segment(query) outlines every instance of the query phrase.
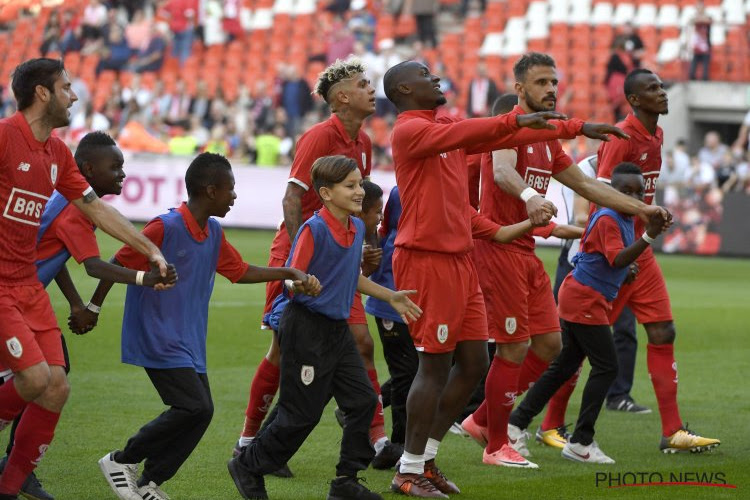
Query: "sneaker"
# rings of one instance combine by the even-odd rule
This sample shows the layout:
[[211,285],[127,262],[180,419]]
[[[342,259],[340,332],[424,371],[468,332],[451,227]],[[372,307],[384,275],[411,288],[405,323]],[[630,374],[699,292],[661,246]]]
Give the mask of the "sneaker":
[[336,407],[334,410],[334,415],[338,424],[343,429],[345,425],[345,417],[344,413],[340,408]]
[[615,464],[614,460],[602,452],[595,441],[588,445],[583,445],[579,443],[573,443],[569,441],[564,446],[561,453],[562,457],[574,461],[584,463]]
[[465,432],[481,446],[485,448],[488,442],[488,432],[486,427],[483,427],[476,423],[472,414],[465,418],[461,424],[462,429]]
[[456,435],[463,437],[471,437],[468,432],[465,431],[462,426],[460,422],[454,422],[449,429],[449,432]]
[[[33,471],[32,471],[26,479],[21,487],[20,494],[30,500],[54,500],[54,497],[43,489],[41,483]],[[6,455],[0,461],[0,475],[2,474],[8,459]]]
[[556,448],[562,449],[567,442],[569,435],[566,431],[566,426],[559,427],[543,431],[540,426],[537,430],[535,436],[536,441],[541,444]]
[[125,500],[142,500],[141,496],[138,492],[138,488],[136,484],[138,473],[138,464],[122,464],[114,461],[114,451],[101,458],[98,462],[101,470],[107,481],[112,489],[119,498]]
[[371,464],[374,469],[385,470],[393,468],[400,458],[403,453],[403,447],[404,446],[387,441],[385,445],[374,457]]
[[249,471],[240,463],[238,458],[234,458],[227,463],[228,470],[238,490],[244,499],[268,500],[268,496],[265,487],[264,478],[262,475],[254,474]]
[[507,429],[508,444],[510,444],[521,456],[526,457],[532,456],[527,445],[529,437],[529,433],[512,424],[508,424]]
[[[270,473],[270,475],[281,478],[291,478],[295,476],[287,464],[286,464],[277,470]],[[240,456],[246,446],[241,446],[239,440],[234,446],[232,452],[232,458],[236,458]]]
[[434,459],[426,460],[424,467],[424,477],[431,481],[439,491],[445,494],[458,494],[460,491],[456,484],[449,480],[436,465]]
[[138,491],[141,496],[143,500],[170,500],[170,497],[157,485],[151,480],[147,485],[140,487]]
[[326,500],[383,500],[382,496],[369,490],[361,482],[366,482],[365,478],[344,476],[334,479],[331,484]]
[[661,438],[660,449],[663,453],[673,453],[684,452],[699,453],[717,447],[722,443],[717,439],[706,438],[699,436],[690,430],[686,426],[670,436],[664,436]]
[[391,491],[410,496],[425,498],[450,498],[438,490],[434,484],[427,478],[423,475],[417,474],[396,472],[391,484]]
[[637,414],[649,414],[653,411],[649,408],[635,403],[633,399],[628,396],[618,400],[608,401],[606,404],[607,409],[611,410]]
[[18,497],[14,495],[4,494],[0,494],[0,500],[18,500]]
[[536,469],[539,467],[536,464],[527,460],[516,451],[513,447],[508,444],[504,444],[499,450],[493,453],[488,453],[486,447],[483,453],[483,463],[493,465],[520,468]]

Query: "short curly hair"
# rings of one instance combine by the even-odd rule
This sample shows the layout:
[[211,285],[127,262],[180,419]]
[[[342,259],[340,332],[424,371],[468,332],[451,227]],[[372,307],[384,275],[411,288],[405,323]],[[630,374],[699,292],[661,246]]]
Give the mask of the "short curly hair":
[[314,93],[319,95],[328,102],[328,95],[332,87],[340,82],[352,78],[356,73],[365,73],[365,67],[361,60],[355,57],[350,57],[345,60],[338,59],[319,74]]

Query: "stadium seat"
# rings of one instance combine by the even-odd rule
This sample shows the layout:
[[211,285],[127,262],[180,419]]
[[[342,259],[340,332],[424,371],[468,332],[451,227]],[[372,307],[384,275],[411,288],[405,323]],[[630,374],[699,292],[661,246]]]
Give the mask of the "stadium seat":
[[618,3],[613,14],[612,21],[614,25],[620,26],[632,21],[635,16],[635,5],[628,3]]
[[567,0],[559,0],[550,3],[550,8],[549,12],[548,19],[550,23],[554,23],[567,22],[569,16],[570,8],[570,2]]
[[589,0],[574,0],[571,6],[571,9],[567,21],[570,24],[589,24],[591,16],[591,4]]
[[746,12],[742,0],[724,0],[723,7],[725,14],[725,19],[727,24],[736,25],[741,25],[746,23]]
[[642,4],[638,6],[635,16],[633,20],[635,26],[653,26],[657,17],[657,9],[656,5],[650,3],[648,4]]
[[687,27],[690,21],[695,15],[696,9],[694,5],[685,5],[680,12],[680,19],[679,24],[682,28]]
[[612,22],[612,18],[614,10],[612,4],[603,2],[601,3],[596,3],[593,8],[591,15],[591,23],[595,25],[610,25]]
[[294,0],[275,0],[272,10],[274,14],[291,14],[294,12],[295,2]]
[[273,24],[273,14],[271,9],[258,9],[254,11],[251,27],[252,30],[264,30],[272,28]]
[[676,26],[680,26],[679,7],[676,5],[671,4],[667,4],[660,7],[656,19],[656,25],[659,27]]
[[679,39],[664,39],[661,43],[656,59],[657,63],[663,64],[677,59],[680,57],[681,49],[681,45]]
[[488,33],[485,37],[479,51],[480,55],[485,56],[501,56],[504,43],[504,33]]

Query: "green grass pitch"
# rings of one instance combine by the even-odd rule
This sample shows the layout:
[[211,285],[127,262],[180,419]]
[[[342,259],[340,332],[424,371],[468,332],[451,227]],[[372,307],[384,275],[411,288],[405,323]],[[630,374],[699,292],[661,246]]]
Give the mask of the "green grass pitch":
[[[750,372],[750,283],[750,261],[666,256],[659,256],[671,292],[678,333],[676,347],[680,381],[679,398],[683,418],[698,432],[724,441],[715,452],[699,455],[662,455],[658,450],[660,429],[658,412],[647,415],[626,415],[603,410],[596,437],[603,449],[618,462],[612,466],[580,465],[563,460],[557,451],[530,443],[534,460],[541,470],[516,470],[482,465],[481,450],[473,441],[449,434],[442,443],[438,463],[462,489],[461,499],[638,499],[737,499],[750,498],[750,390],[745,376]],[[72,361],[72,391],[54,441],[38,471],[45,486],[60,500],[99,500],[115,498],[98,469],[97,460],[111,450],[123,447],[127,438],[164,409],[142,369],[120,363],[119,341],[125,286],[116,286],[102,309],[99,326],[85,337],[66,333]],[[258,329],[264,298],[264,285],[233,285],[218,276],[211,306],[208,341],[209,375],[216,409],[214,419],[201,444],[174,478],[163,485],[165,491],[177,500],[219,500],[240,498],[228,474],[225,464],[241,429],[250,380],[269,343],[269,334]],[[290,464],[297,477],[290,480],[268,477],[267,486],[271,499],[324,499],[336,464],[341,432],[334,419],[332,402],[322,421]],[[608,488],[606,483],[596,486],[597,473],[660,473],[668,482],[672,473],[686,480],[702,480],[712,475],[738,488],[679,486]],[[227,236],[249,262],[265,265],[272,234],[268,232],[229,230]],[[641,331],[634,395],[637,401],[656,409],[656,403],[645,367],[645,334]],[[364,473],[371,488],[395,499],[388,491],[392,473],[369,470]],[[70,270],[86,301],[96,284],[74,262]],[[64,325],[68,314],[66,302],[54,285],[49,288],[60,323]],[[103,256],[110,257],[118,245],[100,232],[99,237]],[[540,249],[539,253],[552,273],[558,253],[555,249]],[[568,412],[567,421],[574,422],[580,400],[580,383]],[[379,343],[376,352],[381,383],[388,378]]]

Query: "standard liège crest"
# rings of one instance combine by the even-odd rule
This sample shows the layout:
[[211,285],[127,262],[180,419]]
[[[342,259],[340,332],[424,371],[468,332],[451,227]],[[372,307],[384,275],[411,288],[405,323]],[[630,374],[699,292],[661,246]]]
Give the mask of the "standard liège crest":
[[58,172],[58,166],[56,163],[52,163],[50,169],[50,176],[52,184],[55,185],[56,183]]
[[363,152],[361,153],[362,163],[362,169],[365,170],[367,169],[366,154],[367,153]]
[[438,341],[442,344],[446,342],[448,338],[449,329],[447,324],[439,324],[437,330],[437,337]]
[[23,351],[23,347],[21,343],[18,338],[14,336],[6,341],[6,346],[9,352],[13,357],[17,358],[21,358]]
[[517,322],[515,317],[507,317],[505,321],[505,326],[506,332],[510,335],[514,334],[516,332],[517,326]]
[[549,161],[551,162],[552,160],[552,154],[549,145],[546,145],[546,153]]
[[394,326],[394,322],[390,320],[384,319],[382,320],[382,324],[385,330],[390,331],[392,331]]
[[315,372],[314,367],[309,365],[302,365],[301,370],[301,380],[303,384],[307,386],[311,384],[314,380]]

